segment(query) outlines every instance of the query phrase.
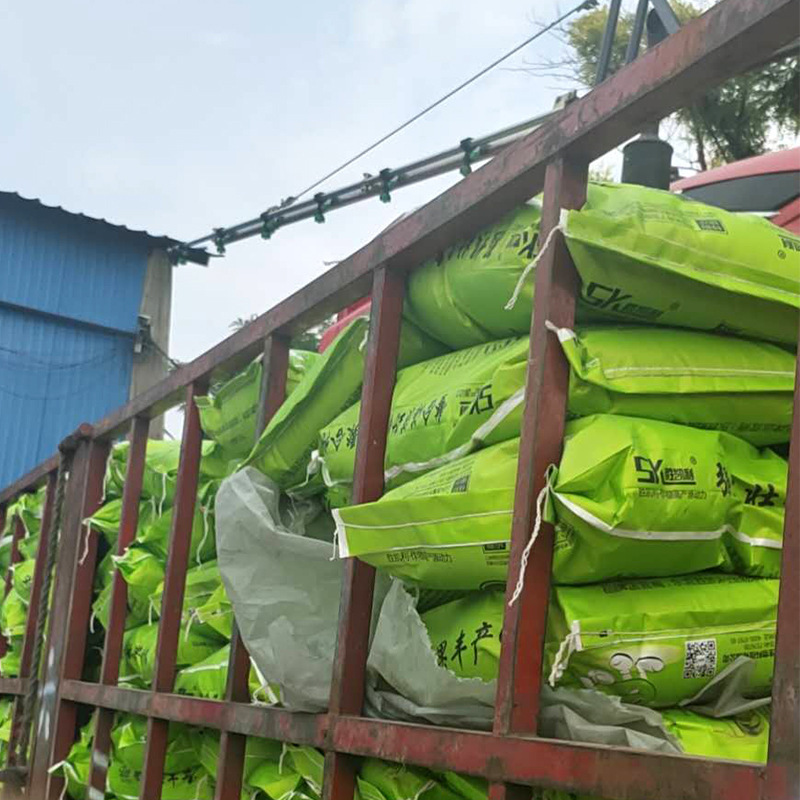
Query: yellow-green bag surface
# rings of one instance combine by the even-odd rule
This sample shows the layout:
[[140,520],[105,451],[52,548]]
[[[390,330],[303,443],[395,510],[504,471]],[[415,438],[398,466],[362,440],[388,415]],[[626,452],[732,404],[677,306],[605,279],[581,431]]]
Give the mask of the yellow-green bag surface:
[[[260,357],[207,396],[199,397],[195,400],[204,432],[221,446],[227,459],[242,459],[250,452],[255,438],[262,373],[262,364]],[[311,366],[321,356],[314,352],[302,350],[290,350],[285,393],[289,396]]]
[[421,618],[428,631],[438,666],[448,669],[463,678],[479,678],[487,682],[497,678],[504,607],[504,593],[501,589],[492,591],[474,592],[463,598],[446,603],[422,614]]
[[[316,445],[318,432],[339,414],[358,400],[362,383],[369,322],[367,318],[361,317],[356,319],[337,336],[319,360],[312,365],[294,391],[281,406],[268,425],[242,466],[254,466],[277,483],[283,490],[305,484],[309,460]],[[398,363],[399,368],[431,358],[442,353],[446,349],[409,322],[402,327]]]
[[[489,342],[433,358],[399,371],[394,389],[385,454],[385,479],[388,487],[399,485],[423,473],[468,454],[473,449],[519,436],[529,337],[518,337]],[[320,431],[318,452],[328,490],[328,500],[335,506],[346,504],[350,501],[360,409],[359,402],[346,410]]]
[[478,451],[426,474],[388,492],[379,501],[333,510],[337,526],[338,550],[340,557],[354,556],[412,584],[431,589],[465,590],[504,586],[508,565],[510,531],[519,439],[514,439]]
[[496,223],[449,247],[436,259],[426,263],[411,273],[407,286],[405,315],[426,332],[456,350],[485,342],[529,333],[533,293],[533,280],[527,281],[514,308],[508,311],[505,307],[525,268],[534,259],[538,245],[538,235],[541,207],[537,200],[531,200],[508,214]]
[[588,199],[583,208],[565,213],[564,236],[582,282],[578,319],[608,319],[706,330],[795,344],[797,340],[800,299],[800,238],[764,219],[748,214],[736,214],[668,192],[634,185],[597,183],[589,185]]
[[545,651],[546,673],[551,685],[593,688],[622,698],[625,702],[657,708],[673,707],[695,696],[715,676],[742,655],[753,659],[754,667],[743,690],[747,696],[762,697],[770,693],[774,663],[775,633],[779,580],[706,573],[681,577],[610,582],[588,586],[555,586],[550,606]]
[[719,759],[724,759],[766,763],[768,747],[771,706],[765,706],[727,718],[710,718],[684,709],[667,709],[662,712],[662,718],[668,731],[676,737],[685,752],[690,755]]
[[594,326],[582,326],[576,331],[560,328],[556,332],[571,368],[568,399],[568,414],[575,418],[599,413],[643,417],[728,432],[759,446],[788,442],[791,425],[795,366],[795,355],[776,345],[703,332],[647,326]]
[[610,578],[676,575],[717,567],[742,574],[778,577],[780,569],[787,473],[787,463],[769,449],[760,450],[730,434],[632,417],[598,415],[572,421],[567,425],[563,455],[556,477],[552,480],[557,536],[553,570],[558,583],[589,583]]

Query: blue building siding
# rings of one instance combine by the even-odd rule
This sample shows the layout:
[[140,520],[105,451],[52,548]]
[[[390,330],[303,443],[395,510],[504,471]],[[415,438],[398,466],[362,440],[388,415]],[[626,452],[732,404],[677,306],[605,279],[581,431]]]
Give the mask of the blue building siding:
[[147,237],[43,206],[0,202],[0,487],[12,481],[55,452],[60,440],[82,422],[97,420],[128,400],[133,360],[133,342],[150,247]]

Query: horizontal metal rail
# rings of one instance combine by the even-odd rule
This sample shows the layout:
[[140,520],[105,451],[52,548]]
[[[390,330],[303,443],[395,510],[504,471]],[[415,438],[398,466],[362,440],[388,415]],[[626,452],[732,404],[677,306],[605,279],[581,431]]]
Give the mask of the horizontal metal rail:
[[[771,52],[799,37],[800,0],[724,0],[417,212],[211,350],[93,426],[85,426],[72,466],[61,533],[46,669],[28,795],[57,800],[63,784],[48,768],[65,757],[74,739],[78,708],[87,705],[102,709],[94,754],[108,754],[111,713],[118,710],[144,715],[150,721],[141,797],[152,800],[160,795],[168,721],[179,721],[222,731],[216,800],[240,798],[244,737],[250,735],[312,745],[326,751],[325,800],[351,800],[359,756],[370,756],[487,777],[492,799],[521,797],[520,785],[579,791],[619,800],[653,800],[670,796],[689,800],[796,800],[800,787],[800,684],[800,592],[800,404],[796,404],[791,448],[769,760],[766,767],[554,741],[536,736],[541,650],[553,530],[545,525],[533,550],[523,597],[505,619],[494,729],[488,733],[367,719],[362,716],[368,625],[374,570],[352,559],[345,570],[338,641],[329,714],[311,715],[246,704],[247,652],[234,634],[225,700],[213,701],[173,694],[176,647],[196,489],[202,433],[193,400],[216,377],[232,373],[260,353],[265,355],[261,428],[283,399],[289,335],[368,293],[373,301],[366,359],[354,493],[363,502],[382,494],[382,467],[406,274],[449,244],[498,219],[516,205],[545,188],[542,234],[555,227],[562,209],[581,205],[589,161],[635,134],[647,123],[695,100],[714,84],[757,63],[763,52]],[[120,547],[125,547],[135,531],[148,422],[182,400],[186,409],[153,689],[141,691],[116,687],[125,604],[125,584],[116,576],[100,683],[82,679],[97,542],[82,523],[100,504],[106,458],[112,437],[131,435],[131,455],[124,489]],[[515,505],[509,587],[516,581],[516,557],[526,542],[541,464],[558,457],[565,408],[566,367],[544,325],[545,319],[571,320],[578,280],[560,236],[538,266],[522,438],[530,445],[520,460]],[[0,514],[19,493],[32,490],[53,475],[58,461],[51,459],[0,493]],[[18,695],[25,689],[25,677],[0,681],[0,693]],[[105,776],[95,756],[90,781],[101,790]]]

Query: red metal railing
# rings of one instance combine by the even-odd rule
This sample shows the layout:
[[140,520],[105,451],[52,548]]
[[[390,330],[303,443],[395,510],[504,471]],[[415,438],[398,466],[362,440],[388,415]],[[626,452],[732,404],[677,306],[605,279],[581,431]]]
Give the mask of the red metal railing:
[[[247,704],[248,656],[234,629],[225,699],[217,701],[174,695],[175,658],[197,484],[202,433],[194,401],[218,371],[232,372],[264,352],[261,430],[284,398],[289,335],[363,296],[372,295],[372,311],[362,396],[354,491],[357,503],[381,496],[386,429],[394,380],[406,272],[452,242],[495,220],[526,199],[544,190],[542,237],[557,224],[562,208],[578,208],[585,199],[588,163],[633,135],[647,122],[691,103],[721,80],[763,62],[764,56],[800,36],[800,0],[726,0],[565,109],[559,116],[246,327],[91,428],[85,427],[71,468],[53,598],[45,674],[29,778],[29,797],[57,800],[63,781],[47,769],[65,756],[74,738],[77,707],[82,704],[99,708],[90,779],[93,788],[104,788],[113,712],[122,711],[148,716],[149,728],[141,797],[152,800],[160,795],[169,720],[221,730],[217,800],[240,798],[245,736],[260,736],[315,746],[325,751],[325,800],[352,800],[357,757],[370,756],[487,777],[492,799],[523,797],[531,786],[558,788],[625,800],[796,800],[800,795],[800,595],[800,404],[796,402],[790,454],[769,757],[765,767],[578,744],[536,737],[542,651],[554,531],[545,524],[534,548],[522,599],[506,613],[493,732],[488,733],[367,719],[362,714],[374,569],[352,558],[346,565],[329,713],[313,715]],[[89,558],[82,558],[83,520],[99,506],[106,457],[112,438],[128,434],[131,442],[118,543],[119,553],[132,541],[136,528],[149,421],[184,399],[186,411],[152,691],[118,688],[127,585],[115,574],[100,680],[93,684],[82,680],[97,539],[89,537]],[[560,459],[568,370],[556,341],[545,329],[545,320],[571,328],[579,280],[559,233],[538,266],[512,535],[509,587],[514,587],[546,465]],[[0,511],[21,492],[50,481],[42,540],[49,528],[56,460],[52,459],[0,493]],[[29,675],[30,634],[36,625],[29,618],[20,679],[0,681],[1,693],[20,695]]]

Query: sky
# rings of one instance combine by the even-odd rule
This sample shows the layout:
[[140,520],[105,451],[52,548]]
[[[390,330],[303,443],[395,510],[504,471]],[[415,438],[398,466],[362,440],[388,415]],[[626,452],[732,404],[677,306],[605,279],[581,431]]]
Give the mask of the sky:
[[[574,3],[549,0],[349,0],[284,3],[249,1],[95,2],[44,0],[0,5],[0,86],[4,123],[0,128],[0,188],[131,227],[186,240],[252,217],[311,183],[525,38]],[[331,215],[323,226],[310,221],[280,231],[268,242],[257,238],[229,247],[225,259],[214,259],[208,269],[188,264],[175,270],[170,351],[177,360],[190,361],[230,333],[230,321],[264,311],[374,237],[399,214],[429,200],[459,178],[455,174],[396,193],[389,205],[372,200]],[[332,189],[389,166],[397,166],[549,110],[566,87],[515,69],[528,60],[558,56],[564,45],[547,34],[475,84],[323,186]]]

